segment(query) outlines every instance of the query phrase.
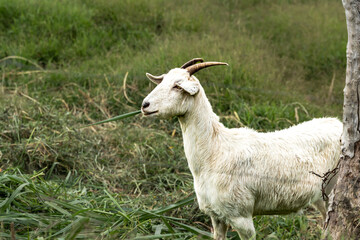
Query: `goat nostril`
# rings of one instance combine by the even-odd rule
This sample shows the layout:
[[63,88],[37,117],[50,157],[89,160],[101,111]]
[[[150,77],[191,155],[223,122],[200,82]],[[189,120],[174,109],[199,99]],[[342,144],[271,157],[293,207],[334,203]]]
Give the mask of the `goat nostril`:
[[142,107],[145,108],[146,108],[151,104],[148,102],[144,102],[146,103],[143,103]]

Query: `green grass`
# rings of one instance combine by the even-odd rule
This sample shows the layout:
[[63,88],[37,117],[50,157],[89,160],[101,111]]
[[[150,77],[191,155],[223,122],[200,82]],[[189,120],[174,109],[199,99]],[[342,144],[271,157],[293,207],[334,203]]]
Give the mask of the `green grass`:
[[[176,119],[162,120],[143,118],[138,115],[115,122],[83,128],[98,121],[138,110],[142,100],[155,86],[145,78],[145,71],[160,75],[194,57],[227,62],[231,66],[201,71],[197,74],[215,111],[227,127],[247,126],[262,131],[281,129],[314,117],[341,116],[345,73],[346,24],[341,0],[267,0],[221,1],[215,0],[187,1],[142,0],[136,1],[74,0],[57,1],[43,0],[0,0],[0,116],[0,206],[2,214],[0,218],[1,238],[5,239],[12,235],[11,226],[13,222],[17,239],[92,239],[135,238],[152,239],[161,237],[172,239],[196,239],[199,234],[210,231],[210,219],[198,210],[196,202],[191,199],[193,193],[192,180],[183,151],[180,127]],[[321,235],[321,224],[318,212],[310,209],[302,215],[255,217],[258,239],[319,239]],[[236,233],[229,231],[228,238],[237,239]]]
[[[3,213],[0,218],[2,225],[1,237],[11,237],[11,232],[6,231],[10,224],[15,223],[17,235],[22,235],[24,239],[36,239],[42,237],[48,239],[53,239],[63,235],[65,239],[84,238],[94,238],[98,237],[108,239],[129,239],[150,239],[168,236],[183,238],[193,234],[208,236],[210,234],[192,226],[185,224],[183,219],[167,216],[164,213],[194,202],[194,195],[167,206],[150,210],[134,209],[130,200],[122,198],[119,194],[111,194],[100,186],[84,184],[81,177],[75,175],[70,172],[65,179],[53,180],[45,180],[44,170],[25,176],[16,169],[4,172],[0,179],[0,192],[5,195],[10,194],[0,204],[0,208]],[[155,237],[152,232],[154,227],[159,230]]]

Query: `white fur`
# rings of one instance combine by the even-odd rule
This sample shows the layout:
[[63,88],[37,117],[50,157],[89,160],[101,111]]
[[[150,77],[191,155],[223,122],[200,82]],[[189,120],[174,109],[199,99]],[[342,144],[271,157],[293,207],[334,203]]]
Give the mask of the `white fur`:
[[[309,171],[313,171],[321,175],[334,168],[340,158],[340,138],[342,131],[342,124],[339,120],[332,118],[315,119],[284,130],[266,133],[260,133],[248,128],[229,129],[219,122],[219,117],[214,113],[202,87],[199,82],[194,76],[190,76],[186,70],[177,68],[170,71],[161,82],[143,101],[151,104],[142,112],[163,117],[178,116],[182,129],[185,152],[189,167],[194,179],[194,186],[200,209],[211,216],[214,229],[214,238],[224,240],[228,223],[237,230],[242,239],[255,238],[255,231],[252,219],[253,215],[276,214],[285,214],[296,212],[312,203],[326,216],[325,204],[321,198],[321,179]],[[186,88],[179,89],[174,86],[186,86]],[[326,191],[330,193],[331,188]]]

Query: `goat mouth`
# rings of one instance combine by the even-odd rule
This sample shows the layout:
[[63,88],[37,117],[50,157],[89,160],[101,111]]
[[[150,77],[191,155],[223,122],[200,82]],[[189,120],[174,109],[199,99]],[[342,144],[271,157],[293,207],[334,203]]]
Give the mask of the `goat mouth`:
[[151,112],[142,111],[144,112],[142,113],[146,116],[148,116],[154,114],[158,112],[158,110],[155,111]]

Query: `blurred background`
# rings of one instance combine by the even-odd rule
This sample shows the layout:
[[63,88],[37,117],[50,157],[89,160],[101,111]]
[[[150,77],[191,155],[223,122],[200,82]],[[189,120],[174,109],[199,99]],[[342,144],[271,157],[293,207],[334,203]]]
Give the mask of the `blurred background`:
[[[187,239],[208,238],[211,230],[210,218],[199,212],[193,193],[192,180],[183,151],[180,127],[176,119],[162,120],[143,118],[139,115],[124,120],[82,129],[87,124],[139,109],[143,99],[155,86],[145,78],[146,71],[159,76],[195,57],[201,57],[208,61],[221,61],[229,63],[229,67],[210,68],[195,74],[203,86],[215,112],[227,127],[250,127],[260,131],[278,130],[315,117],[333,116],[341,119],[345,77],[347,32],[344,11],[340,0],[202,0],[196,1],[132,0],[0,0],[0,213],[0,238],[23,239]],[[321,218],[318,212],[310,208],[302,215],[255,217],[257,239],[319,239],[321,235]],[[238,239],[234,232],[229,231],[228,239]]]

